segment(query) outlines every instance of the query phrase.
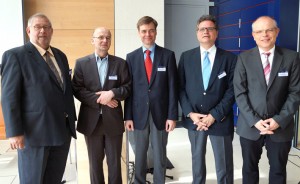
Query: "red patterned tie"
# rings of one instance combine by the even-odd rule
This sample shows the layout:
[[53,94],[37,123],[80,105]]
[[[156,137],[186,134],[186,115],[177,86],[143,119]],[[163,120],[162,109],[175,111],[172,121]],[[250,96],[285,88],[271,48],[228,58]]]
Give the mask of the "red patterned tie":
[[145,66],[148,82],[148,83],[150,82],[152,69],[152,61],[150,56],[151,52],[150,50],[146,50],[145,52],[146,52]]
[[262,53],[265,55],[266,59],[264,63],[263,64],[264,72],[266,83],[268,86],[270,75],[271,70],[270,65],[269,59],[270,53],[268,52],[266,53]]

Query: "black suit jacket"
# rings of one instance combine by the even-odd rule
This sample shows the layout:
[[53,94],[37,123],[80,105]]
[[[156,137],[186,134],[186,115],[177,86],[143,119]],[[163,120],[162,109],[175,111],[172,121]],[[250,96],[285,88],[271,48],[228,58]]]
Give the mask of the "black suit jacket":
[[167,119],[172,120],[178,120],[178,103],[177,80],[177,72],[176,61],[174,52],[156,45],[155,49],[153,65],[151,78],[149,85],[147,80],[144,62],[144,55],[142,47],[139,48],[127,55],[127,61],[132,79],[132,93],[125,101],[125,120],[133,120],[135,129],[141,130],[145,128],[149,111],[150,110],[157,129],[161,130],[165,129],[166,121]]
[[178,67],[179,79],[179,96],[183,114],[183,126],[194,131],[196,127],[190,118],[186,118],[187,114],[191,112],[195,112],[203,114],[211,114],[216,120],[214,124],[212,124],[206,133],[214,135],[228,135],[232,134],[234,125],[233,120],[233,110],[232,106],[234,103],[234,92],[232,83],[234,70],[236,63],[237,57],[233,54],[224,50],[217,48],[215,59],[212,70],[208,86],[206,90],[204,90],[203,84],[201,64],[200,46],[182,53]]
[[[101,86],[98,71],[95,54],[92,54],[79,59],[78,59],[76,63],[75,70],[72,82],[75,97],[81,102],[81,105],[79,113],[77,128],[78,131],[86,135],[91,135],[95,128],[99,119],[100,110],[102,109],[102,119],[104,129],[104,133],[111,136],[116,135],[121,135],[124,131],[124,127],[122,106],[120,101],[124,100],[130,93],[130,87],[131,81],[128,70],[127,63],[122,59],[118,57],[110,55],[108,57],[108,69],[103,88]],[[115,96],[114,97],[119,103],[117,108],[110,108],[110,107],[101,105],[96,102],[98,97],[95,93],[99,91],[107,91],[112,90]]]
[[[62,144],[66,141],[66,137],[70,128],[74,137],[76,137],[75,126],[75,122],[76,118],[74,102],[71,85],[71,71],[69,67],[67,59],[64,53],[55,48],[51,47],[55,58],[62,73],[64,84],[64,89],[62,90],[54,74],[48,66],[43,58],[33,44],[29,42],[22,46],[7,51],[3,54],[1,71],[2,79],[2,97],[1,99],[7,137],[11,137],[20,135],[24,135],[27,142],[33,146],[53,146]],[[68,126],[66,123],[66,116],[68,116]]]
[[261,119],[273,118],[280,126],[271,137],[272,140],[278,142],[284,142],[292,140],[294,133],[294,114],[299,107],[300,95],[300,63],[298,53],[294,51],[282,48],[276,46],[274,56],[268,87],[266,84],[259,49],[256,47],[239,55],[234,77],[234,87],[237,104],[239,108],[239,115],[237,125],[237,133],[242,137],[252,140],[258,140],[261,135],[254,125]]

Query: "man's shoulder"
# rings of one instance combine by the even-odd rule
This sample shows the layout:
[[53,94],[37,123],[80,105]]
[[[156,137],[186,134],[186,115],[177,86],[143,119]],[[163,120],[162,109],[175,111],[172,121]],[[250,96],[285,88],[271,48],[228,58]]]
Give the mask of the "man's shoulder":
[[94,54],[90,54],[85,56],[84,56],[77,59],[76,58],[76,62],[83,62],[93,59],[91,58],[95,58],[95,55]]

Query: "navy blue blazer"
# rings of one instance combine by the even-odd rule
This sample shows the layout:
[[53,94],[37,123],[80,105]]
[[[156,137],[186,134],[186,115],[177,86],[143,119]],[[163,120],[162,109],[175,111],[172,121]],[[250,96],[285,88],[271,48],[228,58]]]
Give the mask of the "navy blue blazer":
[[126,59],[132,79],[132,93],[125,101],[125,120],[133,120],[134,128],[140,130],[144,129],[146,124],[149,111],[150,111],[157,129],[161,130],[165,129],[166,121],[167,119],[172,120],[178,120],[178,103],[177,80],[177,72],[176,61],[174,52],[156,45],[155,50],[151,79],[149,85],[147,80],[144,62],[144,53],[141,47],[128,54]]
[[183,113],[183,126],[188,129],[197,130],[191,119],[186,117],[190,112],[194,112],[204,114],[210,114],[217,120],[211,125],[206,133],[213,135],[228,135],[232,134],[234,129],[233,114],[234,95],[233,84],[233,76],[237,58],[233,53],[217,48],[215,59],[212,70],[208,86],[206,90],[204,90],[202,76],[200,47],[196,47],[196,48],[183,52],[181,56],[178,68],[179,78],[179,98]]
[[[51,47],[55,58],[62,73],[64,84],[64,89],[61,88],[54,74],[48,66],[43,58],[33,44],[29,42],[22,46],[7,51],[3,54],[1,71],[2,79],[2,96],[1,100],[5,124],[7,137],[11,137],[20,135],[24,135],[27,142],[33,146],[53,146],[63,144],[66,140],[66,136],[70,132],[69,127],[74,137],[76,137],[75,124],[76,117],[74,101],[71,84],[71,72],[68,63],[67,58],[63,52],[55,48]],[[69,125],[66,124],[66,114],[68,118]]]

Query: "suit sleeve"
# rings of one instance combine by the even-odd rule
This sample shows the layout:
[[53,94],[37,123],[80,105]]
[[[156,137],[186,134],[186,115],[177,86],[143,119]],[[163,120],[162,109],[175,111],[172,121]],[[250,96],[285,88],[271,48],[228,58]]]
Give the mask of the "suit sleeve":
[[[124,120],[133,120],[133,116],[132,103],[132,93],[130,93],[130,95],[125,99],[124,112]],[[130,88],[130,91],[132,91],[132,72],[130,60],[130,58],[127,54],[126,61],[128,65],[128,69],[129,77],[131,81],[130,86],[129,84]]]
[[22,80],[23,82],[21,68],[17,57],[15,53],[11,52],[5,52],[3,55],[2,62],[1,75],[2,79],[1,88],[2,88],[1,97],[2,108],[4,119],[6,131],[6,137],[12,137],[22,135],[24,134],[24,129],[23,125],[21,112],[22,104],[21,105],[22,97],[22,85],[23,87]]
[[299,55],[297,54],[294,60],[293,60],[289,75],[290,75],[289,83],[288,88],[288,95],[286,100],[279,113],[272,118],[281,126],[279,127],[283,128],[283,129],[290,125],[285,122],[291,122],[285,120],[288,119],[292,118],[299,107],[300,97],[300,64]]
[[225,119],[229,112],[230,113],[232,110],[232,106],[234,103],[234,93],[233,82],[234,70],[236,65],[237,57],[234,55],[226,57],[230,61],[228,61],[230,64],[228,72],[226,75],[228,76],[227,85],[228,87],[224,94],[223,98],[222,99],[215,107],[210,110],[210,114],[218,121],[216,122],[220,122]]
[[74,96],[82,103],[89,106],[97,108],[100,105],[96,103],[98,97],[95,93],[95,92],[90,91],[85,87],[84,80],[84,76],[81,64],[81,62],[77,61],[74,70],[74,75],[72,81],[72,85]]
[[119,75],[121,79],[120,80],[120,84],[118,88],[115,88],[111,89],[113,92],[115,96],[114,95],[114,99],[120,100],[120,101],[124,100],[130,95],[131,87],[131,79],[129,74],[128,67],[127,63],[123,60],[122,61],[118,61],[120,65],[118,69],[120,75]]
[[249,100],[247,93],[248,93],[247,78],[247,74],[246,69],[243,63],[244,62],[240,55],[239,54],[235,70],[233,80],[234,90],[236,102],[239,108],[239,113],[244,115],[242,116],[245,117],[247,124],[248,122],[249,127],[253,127],[260,119],[259,117],[255,116],[255,112],[252,107]]
[[177,120],[178,118],[178,89],[177,80],[178,76],[177,71],[176,61],[174,52],[172,52],[170,57],[169,59],[168,76],[169,94],[169,100],[168,119],[171,120]]
[[183,53],[180,58],[179,64],[178,66],[179,90],[179,99],[182,109],[184,115],[187,116],[190,112],[194,112],[192,105],[190,102],[186,92],[186,88],[185,67],[185,54]]

